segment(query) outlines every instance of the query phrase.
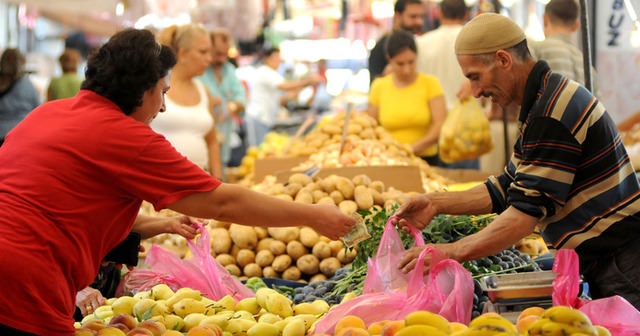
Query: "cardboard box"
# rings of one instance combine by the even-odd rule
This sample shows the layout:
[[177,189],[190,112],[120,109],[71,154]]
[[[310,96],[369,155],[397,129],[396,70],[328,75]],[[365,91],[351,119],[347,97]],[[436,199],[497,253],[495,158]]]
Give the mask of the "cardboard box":
[[442,176],[452,181],[457,183],[470,182],[481,182],[485,181],[488,177],[492,175],[491,173],[470,169],[447,169],[439,167],[432,167],[433,171],[437,174]]
[[[424,192],[420,170],[418,166],[413,166],[399,165],[397,166],[360,166],[333,168],[322,168],[316,176],[323,178],[333,174],[349,178],[362,174],[369,176],[373,180],[378,180],[383,182],[386,187],[393,187],[396,189],[407,192],[411,191],[420,192]],[[290,170],[306,160],[306,157],[297,157],[295,158],[269,158],[256,160],[255,167],[255,181],[262,181],[266,175],[274,175],[278,182],[284,183],[288,180],[289,176],[297,172]]]

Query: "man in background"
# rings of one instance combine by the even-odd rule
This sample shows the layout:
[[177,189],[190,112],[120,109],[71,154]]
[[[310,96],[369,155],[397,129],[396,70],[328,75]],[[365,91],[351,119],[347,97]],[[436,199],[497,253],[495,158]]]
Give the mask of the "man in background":
[[[458,34],[469,17],[469,11],[464,0],[442,0],[439,5],[439,16],[440,24],[439,28],[426,33],[417,38],[418,55],[417,66],[418,71],[436,76],[440,82],[444,91],[447,111],[451,110],[458,99],[457,95],[463,85],[467,80],[460,69],[454,49],[454,44]],[[479,159],[457,161],[450,164],[441,164],[449,168],[468,169],[479,169]],[[470,95],[467,99],[474,99]]]
[[[581,49],[576,46],[574,40],[574,34],[579,27],[579,3],[575,0],[552,0],[547,3],[543,17],[543,24],[545,36],[545,40],[541,41],[532,41],[529,46],[530,51],[534,58],[544,60],[548,63],[552,70],[559,73],[584,85],[585,81],[583,55]],[[594,83],[593,94],[597,92],[594,79]]]
[[[421,33],[424,22],[423,18],[424,14],[423,4],[421,0],[397,0],[394,6],[393,26],[391,30],[397,30],[402,29],[417,34]],[[385,43],[389,34],[387,33],[380,38],[370,53],[368,61],[368,68],[370,76],[370,84],[377,77],[386,74],[388,71],[387,67],[388,63],[385,54]]]

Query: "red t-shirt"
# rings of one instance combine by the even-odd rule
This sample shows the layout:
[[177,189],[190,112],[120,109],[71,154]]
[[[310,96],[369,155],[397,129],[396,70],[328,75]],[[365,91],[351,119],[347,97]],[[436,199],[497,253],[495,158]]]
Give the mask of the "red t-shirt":
[[143,199],[160,209],[192,193],[214,190],[220,183],[176,151],[167,140],[145,124],[125,115],[114,103],[90,91],[83,90],[74,98],[53,101],[37,108],[9,133],[0,151],[0,281],[0,324],[42,335],[73,335],[73,316],[76,292],[90,284],[96,275],[102,258],[128,235]]

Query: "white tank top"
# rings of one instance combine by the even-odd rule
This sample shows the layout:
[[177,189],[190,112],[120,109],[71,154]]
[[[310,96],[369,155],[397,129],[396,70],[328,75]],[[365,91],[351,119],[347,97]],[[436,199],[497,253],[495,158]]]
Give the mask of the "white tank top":
[[177,150],[191,161],[206,170],[208,169],[208,147],[205,140],[205,135],[210,132],[214,125],[214,121],[209,111],[209,100],[207,95],[205,86],[198,80],[193,80],[196,86],[201,99],[198,104],[189,106],[179,105],[172,101],[169,96],[165,96],[166,111],[158,114],[151,124],[151,126],[156,132],[165,136]]

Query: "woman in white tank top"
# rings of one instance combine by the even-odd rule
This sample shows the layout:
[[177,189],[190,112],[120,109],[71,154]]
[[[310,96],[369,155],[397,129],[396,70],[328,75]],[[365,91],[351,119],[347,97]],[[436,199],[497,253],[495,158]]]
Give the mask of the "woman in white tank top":
[[160,43],[171,47],[177,55],[177,63],[172,71],[170,79],[170,89],[165,97],[165,112],[158,115],[151,125],[155,131],[165,136],[179,152],[186,156],[191,161],[208,171],[215,177],[222,179],[222,169],[220,157],[220,149],[214,124],[213,107],[220,103],[220,98],[211,96],[202,83],[194,78],[202,75],[211,62],[211,55],[210,51],[212,47],[207,31],[201,26],[196,24],[189,24],[180,26],[172,26],[164,29],[157,35]]

